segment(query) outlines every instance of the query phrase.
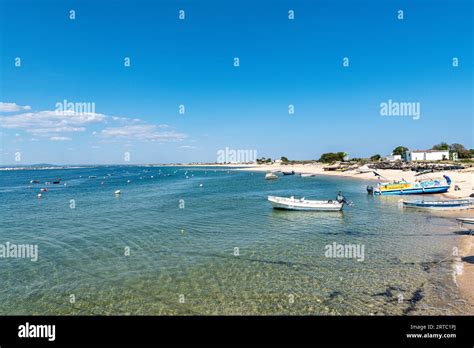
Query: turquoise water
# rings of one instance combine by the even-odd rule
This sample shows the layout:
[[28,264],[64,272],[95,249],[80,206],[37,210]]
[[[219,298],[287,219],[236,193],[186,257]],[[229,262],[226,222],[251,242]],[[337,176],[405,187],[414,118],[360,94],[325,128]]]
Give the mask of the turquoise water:
[[[453,279],[452,249],[459,241],[459,230],[452,218],[440,217],[417,211],[401,210],[397,203],[399,197],[372,197],[365,193],[367,182],[352,179],[288,176],[275,181],[264,181],[264,173],[209,168],[157,167],[97,167],[79,169],[7,171],[0,172],[0,243],[38,244],[38,262],[27,259],[0,259],[0,314],[140,315],[207,314],[313,314],[324,315],[463,314],[466,310]],[[296,196],[318,199],[333,199],[339,190],[355,203],[341,212],[293,212],[273,210],[266,200],[267,195]],[[332,243],[365,245],[364,261],[347,258],[329,258],[325,256],[325,246]],[[43,182],[62,177],[61,185],[44,186]],[[37,198],[40,187],[49,187],[42,200]],[[38,179],[42,184],[29,185],[31,179]],[[120,197],[114,196],[114,190],[122,190]]]

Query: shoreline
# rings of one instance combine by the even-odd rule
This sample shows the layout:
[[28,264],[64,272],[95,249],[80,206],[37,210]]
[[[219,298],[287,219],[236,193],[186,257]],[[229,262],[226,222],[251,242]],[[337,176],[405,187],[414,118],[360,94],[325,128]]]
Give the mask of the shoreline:
[[[459,290],[461,296],[470,307],[470,313],[474,315],[474,235],[467,233],[459,236],[458,247],[458,254],[453,264],[453,280]],[[343,172],[331,171],[324,171],[324,166],[319,164],[317,165],[312,164],[308,165],[243,165],[233,170],[261,172],[274,171],[295,171],[295,173],[305,173],[318,175],[360,179],[370,181],[378,181],[372,172],[368,173],[359,173],[355,170],[351,170]],[[446,193],[435,195],[448,199],[468,198],[473,193],[474,179],[474,168],[468,168],[461,170],[448,170],[427,174],[431,177],[440,177],[444,174],[449,176],[452,180],[454,185],[458,185],[461,190],[455,191],[452,189]],[[407,171],[386,169],[376,170],[379,173],[389,180],[399,180],[403,178],[411,182],[416,179],[414,171]],[[460,211],[458,217],[470,217],[474,218],[474,210]]]
[[[350,170],[342,172],[334,171],[324,171],[324,166],[319,164],[303,165],[244,165],[235,166],[234,170],[252,171],[256,172],[279,171],[294,171],[296,174],[303,173],[327,176],[347,177],[372,181],[378,181],[372,172],[364,173],[359,173],[355,170]],[[452,180],[452,186],[458,185],[460,189],[458,192],[451,189],[447,192],[439,195],[446,198],[468,198],[474,191],[474,168],[468,168],[461,170],[449,170],[426,174],[432,178],[440,177],[444,174],[448,175]],[[406,171],[391,169],[379,169],[375,170],[390,181],[399,180],[403,178],[409,181],[413,181],[417,179],[415,176],[416,172],[412,171]],[[217,167],[224,165],[213,165]]]

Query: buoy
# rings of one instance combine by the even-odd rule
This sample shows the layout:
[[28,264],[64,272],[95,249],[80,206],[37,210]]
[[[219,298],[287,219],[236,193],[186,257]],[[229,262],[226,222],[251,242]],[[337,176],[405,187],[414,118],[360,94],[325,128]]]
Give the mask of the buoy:
[[132,180],[127,180],[127,183],[130,183],[131,181]]
[[200,185],[199,183],[199,187],[203,187],[203,186],[202,182]]
[[42,194],[40,194],[42,193],[38,194],[38,198],[42,198]]

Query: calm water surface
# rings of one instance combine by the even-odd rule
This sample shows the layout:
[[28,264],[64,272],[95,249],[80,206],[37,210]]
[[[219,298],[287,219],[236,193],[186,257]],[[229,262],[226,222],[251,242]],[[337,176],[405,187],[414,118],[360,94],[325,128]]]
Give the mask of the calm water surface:
[[[466,310],[453,279],[452,249],[459,241],[459,229],[452,218],[437,217],[424,212],[403,210],[398,207],[399,197],[373,197],[366,194],[364,181],[340,178],[287,176],[275,181],[264,181],[264,174],[213,168],[133,167],[98,167],[78,169],[0,172],[0,243],[38,244],[39,258],[37,262],[24,259],[0,259],[0,314],[101,314],[105,315],[118,314],[308,314],[329,315],[372,314],[463,314]],[[355,204],[341,212],[298,212],[274,211],[266,200],[267,195],[304,196],[309,199],[333,199],[339,189]],[[325,246],[334,242],[341,244],[361,244],[365,246],[365,260],[325,258]],[[37,199],[38,190],[54,178],[62,178],[62,185],[49,185],[43,199]],[[38,179],[42,184],[29,185],[31,179]],[[113,195],[118,188],[123,193],[119,198]],[[124,256],[126,247],[130,248],[130,256]],[[71,210],[71,200],[75,201],[75,208]],[[69,302],[71,293],[76,303]]]

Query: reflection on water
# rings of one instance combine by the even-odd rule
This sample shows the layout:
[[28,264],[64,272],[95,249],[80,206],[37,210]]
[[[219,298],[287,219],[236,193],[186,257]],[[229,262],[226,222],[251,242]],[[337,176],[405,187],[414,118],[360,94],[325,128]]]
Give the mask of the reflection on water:
[[[264,174],[201,168],[97,167],[93,168],[47,171],[0,172],[0,189],[2,229],[0,243],[8,242],[39,244],[39,261],[35,262],[18,259],[1,259],[0,314],[167,314],[309,314],[332,315],[365,314],[459,314],[467,311],[452,280],[452,250],[459,237],[459,228],[450,216],[434,216],[430,213],[399,209],[397,197],[375,197],[365,194],[366,183],[358,180],[319,177],[308,180],[295,176],[283,177],[273,182],[264,181]],[[309,212],[273,210],[266,200],[267,195],[294,196],[310,199],[333,199],[339,190],[355,204],[339,212]],[[349,258],[327,258],[324,247],[333,243],[365,245],[364,262]],[[30,180],[48,181],[59,176],[66,185],[50,185],[42,200],[36,197],[41,185],[29,185]],[[114,190],[121,190],[122,194],[116,198]],[[75,295],[75,303],[70,302],[71,293]],[[75,203],[75,209],[70,208],[71,198]]]

